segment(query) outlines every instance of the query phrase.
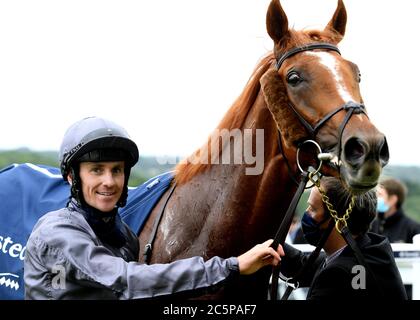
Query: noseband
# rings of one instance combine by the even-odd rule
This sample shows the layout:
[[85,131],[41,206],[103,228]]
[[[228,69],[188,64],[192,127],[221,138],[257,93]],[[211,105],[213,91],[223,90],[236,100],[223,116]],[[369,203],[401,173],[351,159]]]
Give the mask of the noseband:
[[[299,113],[293,104],[289,99],[288,104],[289,108],[292,110],[299,120],[299,121],[305,128],[309,134],[309,138],[315,140],[317,134],[319,130],[325,123],[342,110],[346,111],[346,114],[339,128],[339,132],[338,137],[339,137],[338,160],[340,162],[342,143],[342,135],[345,127],[353,114],[363,114],[367,115],[364,105],[353,101],[349,101],[326,115],[313,126]],[[284,61],[290,57],[301,52],[319,49],[334,51],[341,54],[337,46],[327,43],[312,43],[314,44],[309,44],[289,50],[277,59],[276,66],[277,70],[279,70]]]

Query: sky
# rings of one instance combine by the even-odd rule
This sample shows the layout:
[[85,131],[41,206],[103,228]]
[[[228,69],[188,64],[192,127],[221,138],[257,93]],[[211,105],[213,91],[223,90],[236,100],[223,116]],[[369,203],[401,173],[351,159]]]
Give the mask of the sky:
[[[57,150],[67,127],[83,117],[95,115],[111,119],[125,127],[138,146],[142,155],[188,155],[201,146],[242,90],[259,59],[273,47],[265,28],[265,16],[270,0],[162,0],[158,1],[92,0],[38,0],[0,1],[0,150],[25,147],[35,150]],[[392,1],[388,0],[345,0],[348,16],[346,35],[340,46],[343,57],[357,63],[362,73],[361,91],[371,120],[387,137],[391,155],[390,164],[407,165],[420,165],[420,150],[417,135],[419,124],[419,86],[420,62],[417,43],[419,27],[418,16],[419,2],[411,0]],[[282,4],[288,16],[289,24],[296,29],[307,28],[323,28],[331,18],[337,5],[337,0],[282,0]]]

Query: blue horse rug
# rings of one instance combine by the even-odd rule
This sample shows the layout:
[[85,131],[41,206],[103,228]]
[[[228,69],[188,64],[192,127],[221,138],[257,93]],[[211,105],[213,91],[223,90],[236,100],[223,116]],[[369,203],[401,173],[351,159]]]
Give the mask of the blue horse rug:
[[[41,216],[51,211],[65,207],[70,196],[70,185],[64,181],[58,168],[41,165],[28,164],[11,165],[0,171],[0,299],[11,299],[16,300],[24,298],[23,263],[26,247],[26,243],[35,224]],[[128,224],[135,233],[139,234],[145,223],[152,209],[163,194],[169,187],[173,178],[173,172],[168,172],[155,177],[135,188],[129,188],[128,194],[127,205],[120,209],[120,214],[124,222]]]

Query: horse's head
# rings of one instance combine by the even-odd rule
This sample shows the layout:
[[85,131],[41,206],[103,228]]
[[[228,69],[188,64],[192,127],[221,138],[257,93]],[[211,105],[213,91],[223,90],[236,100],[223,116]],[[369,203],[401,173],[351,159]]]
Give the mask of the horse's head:
[[261,83],[266,102],[283,136],[283,141],[288,148],[293,147],[307,139],[315,139],[321,146],[324,152],[329,152],[334,156],[329,164],[323,167],[323,173],[330,175],[341,176],[345,184],[354,191],[362,192],[376,186],[383,166],[387,165],[389,153],[385,136],[372,124],[367,115],[359,88],[360,74],[357,66],[341,56],[336,46],[344,36],[347,16],[343,2],[339,0],[337,8],[331,20],[324,30],[315,30],[297,31],[289,29],[287,17],[278,0],[272,0],[267,13],[267,30],[274,43],[274,55],[277,62],[276,67],[269,70],[262,78]]

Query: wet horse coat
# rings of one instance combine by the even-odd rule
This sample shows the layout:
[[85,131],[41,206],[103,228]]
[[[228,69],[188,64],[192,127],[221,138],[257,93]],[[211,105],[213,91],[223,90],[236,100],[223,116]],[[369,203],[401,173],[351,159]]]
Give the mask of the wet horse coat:
[[[256,244],[274,236],[275,230],[280,223],[296,188],[294,181],[298,174],[296,166],[296,147],[300,142],[309,137],[316,139],[324,150],[335,155],[335,160],[322,168],[324,174],[340,175],[344,184],[355,192],[362,192],[376,185],[382,168],[388,160],[388,151],[385,139],[364,114],[358,114],[350,118],[341,134],[339,129],[347,113],[341,110],[324,124],[314,137],[310,135],[297,114],[312,126],[334,110],[350,101],[356,104],[363,104],[358,84],[359,76],[357,66],[341,57],[337,52],[319,49],[301,52],[287,58],[277,71],[276,61],[286,52],[311,43],[327,43],[336,45],[344,35],[346,15],[343,3],[339,1],[336,12],[324,31],[299,31],[289,30],[286,16],[278,1],[272,0],[267,15],[267,30],[274,42],[274,49],[257,66],[243,92],[235,102],[208,141],[185,162],[177,166],[175,176],[177,186],[168,202],[158,227],[151,258],[152,263],[162,263],[197,255],[207,258],[217,255],[222,257],[237,256]],[[221,292],[225,297],[266,298],[270,268],[251,276],[242,277]],[[16,228],[16,236],[23,237],[21,241],[16,240],[15,234],[0,233],[1,250],[12,259],[22,262],[25,242],[31,228]],[[158,202],[139,237],[142,246],[147,242],[158,214],[164,204],[164,200]],[[55,173],[52,189],[45,193],[51,196],[61,187],[67,189],[53,201],[60,201],[58,208],[63,206],[69,191],[59,174]],[[23,289],[17,285],[16,275],[0,269],[0,285],[10,291]],[[41,196],[29,206],[38,216],[55,208],[47,207],[44,212],[38,207],[45,203],[45,196]],[[24,218],[14,217],[17,225],[26,220],[25,216],[31,212],[23,207],[19,212]],[[122,211],[133,209],[138,205],[129,195],[128,204]],[[16,186],[8,182],[2,190],[12,192]],[[279,152],[279,131],[283,152]],[[35,190],[42,194],[44,189],[35,186]],[[6,192],[3,208],[9,199]],[[308,153],[304,157],[313,158],[314,154]],[[19,199],[16,201],[21,205],[27,204]],[[23,272],[18,264],[16,272]]]
[[[343,3],[339,1],[336,11],[325,30],[307,31],[289,30],[287,18],[279,2],[272,0],[267,13],[267,30],[274,43],[274,50],[259,63],[244,90],[206,143],[185,161],[177,166],[175,178],[177,186],[166,206],[154,241],[151,263],[163,263],[191,256],[200,255],[207,259],[215,255],[224,257],[237,256],[256,244],[274,236],[296,188],[293,178],[297,179],[296,146],[310,135],[297,116],[296,112],[310,124],[314,125],[332,111],[350,101],[359,104],[363,103],[359,89],[359,72],[356,65],[344,59],[336,51],[316,50],[296,54],[286,59],[278,71],[275,62],[282,54],[295,48],[315,43],[325,43],[336,45],[344,36],[346,21],[346,13]],[[376,185],[382,168],[388,161],[388,151],[385,139],[364,114],[359,114],[349,119],[340,137],[337,131],[347,112],[337,112],[317,133],[315,138],[324,150],[335,154],[335,161],[323,166],[322,171],[329,175],[341,176],[343,183],[355,192],[362,192]],[[267,268],[251,276],[241,277],[238,281],[225,288],[217,297],[240,297],[265,299],[267,295],[268,280],[271,269]],[[154,210],[139,237],[141,245],[148,241],[156,217],[164,205],[161,201]],[[261,174],[247,174],[249,149],[245,144],[250,141],[255,159],[264,162]],[[278,140],[280,130],[283,153],[280,154]],[[222,131],[230,133],[230,138],[223,137]],[[230,159],[230,164],[226,164],[220,159]],[[297,110],[290,108],[291,103]],[[251,131],[252,136],[245,137]]]

